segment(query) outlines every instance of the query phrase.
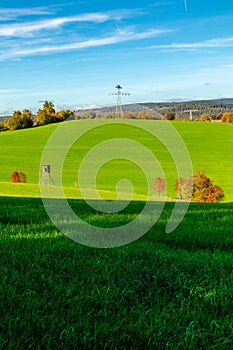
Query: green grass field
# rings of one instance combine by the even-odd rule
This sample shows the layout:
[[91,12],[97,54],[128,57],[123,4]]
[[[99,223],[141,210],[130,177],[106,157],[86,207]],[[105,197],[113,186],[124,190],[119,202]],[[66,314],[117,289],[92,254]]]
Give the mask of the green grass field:
[[[232,148],[232,124],[173,122],[174,126],[183,138],[191,156],[194,171],[201,169],[218,185],[224,189],[226,195],[225,202],[216,204],[192,203],[180,225],[170,234],[165,233],[166,224],[174,206],[174,202],[166,202],[165,207],[158,221],[144,236],[128,245],[110,249],[97,249],[78,244],[64,235],[53,225],[43,206],[38,185],[40,168],[40,160],[45,146],[49,137],[58,126],[54,125],[20,131],[0,133],[1,164],[0,183],[0,349],[107,349],[117,349],[225,350],[233,348],[233,236],[232,232],[233,208],[232,172],[233,168]],[[154,125],[159,126],[160,121],[135,121],[135,126],[106,125],[102,128],[97,128],[86,134],[70,149],[64,162],[63,177],[64,190],[71,207],[86,222],[99,227],[114,227],[125,224],[140,214],[146,200],[145,179],[142,172],[130,162],[120,159],[109,162],[99,171],[97,181],[101,196],[110,200],[116,198],[115,186],[121,177],[131,179],[135,189],[134,200],[121,212],[113,214],[101,213],[89,207],[81,198],[80,190],[74,187],[80,162],[90,148],[109,137],[125,137],[134,139],[149,148],[162,164],[167,180],[169,198],[174,197],[174,182],[177,174],[175,165],[165,147],[146,132],[137,128]],[[10,184],[10,176],[15,169],[27,174],[27,184]],[[73,121],[81,130],[100,121]],[[56,169],[58,159],[54,155],[52,169]],[[57,144],[57,149],[62,152],[63,144]],[[53,177],[55,182],[59,180],[55,173]],[[95,199],[92,190],[89,197]]]
[[[232,271],[233,249],[232,225],[233,219],[233,205],[228,203],[218,204],[201,204],[192,203],[186,217],[177,229],[169,235],[164,233],[165,225],[173,204],[168,202],[162,215],[154,227],[140,239],[128,245],[112,249],[96,249],[80,245],[58,232],[48,218],[43,207],[40,199],[1,197],[0,202],[1,233],[0,248],[0,260],[1,289],[0,298],[1,311],[0,320],[0,349],[175,349],[231,349],[233,344],[232,311],[233,289],[233,275]],[[99,225],[114,225],[119,221],[123,223],[140,211],[142,202],[133,202],[130,208],[110,219],[104,214],[98,216],[81,201],[72,200],[71,204],[87,221]]]
[[[167,186],[167,197],[175,198],[174,187],[177,177],[176,166],[165,146],[157,139],[141,128],[159,128],[162,121],[134,121],[132,125],[113,124],[101,126],[102,121],[69,121],[81,132],[91,125],[93,129],[82,136],[71,148],[66,156],[63,168],[63,184],[66,188],[68,197],[78,197],[77,193],[74,189],[74,184],[78,179],[78,172],[81,161],[88,151],[97,144],[111,138],[119,137],[132,139],[147,147],[158,159],[166,176]],[[194,173],[201,169],[218,185],[224,189],[225,195],[225,201],[233,201],[232,181],[233,163],[232,151],[233,147],[232,130],[233,125],[218,123],[203,123],[173,122],[172,124],[182,137],[191,157]],[[35,186],[39,182],[40,162],[43,151],[50,136],[58,126],[56,124],[43,127],[11,132],[2,132],[0,136],[1,162],[0,182],[1,182],[0,194],[7,195],[12,193],[11,188],[8,184],[10,181],[11,173],[15,170],[24,172],[27,176],[27,186],[32,187],[24,191],[35,196],[39,193]],[[109,162],[102,168],[97,179],[98,189],[105,191],[115,192],[115,185],[120,178],[127,178],[131,180],[135,188],[135,194],[145,195],[145,179],[138,169],[132,164],[120,158]],[[57,143],[54,156],[62,151],[63,145]],[[155,178],[158,174],[153,174],[151,169],[151,179]],[[119,151],[125,152],[124,148],[119,145]],[[56,173],[53,172],[53,177],[56,184]],[[56,167],[55,160],[51,168]],[[14,192],[19,193],[16,186]],[[97,160],[93,159],[92,164]]]

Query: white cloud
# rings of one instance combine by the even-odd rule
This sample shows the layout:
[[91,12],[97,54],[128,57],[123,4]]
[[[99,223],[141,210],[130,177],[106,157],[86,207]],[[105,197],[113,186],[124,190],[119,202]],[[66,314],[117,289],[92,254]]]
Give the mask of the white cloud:
[[32,8],[0,8],[0,20],[3,21],[12,21],[20,17],[33,16],[45,15],[49,15],[53,13],[50,8],[44,7],[36,7]]
[[78,105],[72,106],[72,109],[75,110],[83,110],[94,109],[98,109],[102,107],[101,105],[93,104],[89,104],[87,105]]
[[150,48],[155,49],[170,49],[174,51],[175,50],[193,50],[209,48],[229,47],[233,46],[233,37],[229,37],[227,38],[221,38],[206,40],[201,42],[185,43],[174,43],[163,45],[155,45],[150,47]]
[[24,23],[10,25],[0,25],[0,36],[4,37],[19,37],[27,35],[32,33],[36,31],[44,30],[45,29],[50,30],[62,26],[63,24],[75,22],[95,22],[100,23],[109,20],[109,16],[106,14],[96,13],[92,13],[94,14],[88,13],[90,14],[85,14],[77,16],[69,17],[63,17],[41,21]]
[[90,39],[85,41],[75,42],[67,44],[59,45],[52,45],[33,47],[27,48],[25,47],[20,49],[15,47],[7,52],[3,52],[0,56],[0,59],[12,58],[26,56],[31,55],[52,53],[68,51],[73,50],[77,50],[101,46],[111,45],[124,42],[131,41],[139,40],[154,37],[165,33],[170,32],[170,30],[164,29],[156,30],[158,29],[153,29],[144,32],[136,33],[132,31],[130,32],[125,32],[121,35],[119,32],[115,35],[109,36],[104,38]]
[[[65,24],[79,22],[86,22],[101,23],[112,20],[119,20],[127,17],[131,17],[133,14],[138,13],[138,10],[118,10],[114,11],[106,12],[86,13],[75,16],[72,16],[53,18],[52,19],[35,21],[23,23],[17,23],[9,25],[9,24],[0,25],[0,36],[5,37],[22,37],[30,35],[35,32],[42,30],[50,30],[58,28]],[[30,13],[30,10],[27,11]]]

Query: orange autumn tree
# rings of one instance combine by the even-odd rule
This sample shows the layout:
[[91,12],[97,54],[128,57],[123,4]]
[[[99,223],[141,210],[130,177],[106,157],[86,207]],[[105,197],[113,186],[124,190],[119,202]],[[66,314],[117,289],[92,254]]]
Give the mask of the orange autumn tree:
[[26,183],[26,175],[24,173],[20,172],[14,171],[11,176],[11,181],[14,183]]
[[198,202],[218,202],[224,199],[224,192],[222,188],[216,185],[214,185],[212,180],[205,175],[204,171],[199,171],[196,175],[190,176],[186,179],[180,178],[176,181],[175,190],[177,195],[179,199],[184,200],[190,200]]
[[194,182],[192,199],[193,201],[204,202],[218,202],[224,199],[224,193],[223,189],[216,185],[214,185],[212,180],[205,175],[204,171],[199,171],[194,177]]

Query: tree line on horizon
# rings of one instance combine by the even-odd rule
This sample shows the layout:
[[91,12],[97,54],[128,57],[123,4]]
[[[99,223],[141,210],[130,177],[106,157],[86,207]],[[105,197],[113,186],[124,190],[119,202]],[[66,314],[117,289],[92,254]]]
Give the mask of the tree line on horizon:
[[35,126],[40,126],[44,125],[63,121],[74,115],[73,111],[69,110],[69,109],[56,112],[53,102],[49,101],[45,101],[41,110],[39,108],[35,116],[33,114],[30,110],[26,109],[22,110],[23,111],[18,110],[14,111],[13,115],[8,119],[1,123],[0,128],[3,129],[15,130],[29,128]]
[[[122,112],[123,119],[153,120],[157,119],[176,120],[189,120],[188,110],[184,108],[198,108],[198,111],[194,111],[193,120],[202,122],[221,121],[227,123],[233,123],[233,105],[225,105],[222,103],[203,101],[198,102],[176,103],[175,104],[169,103],[165,104],[151,103],[141,104],[142,110],[132,111],[128,110]],[[72,119],[76,120],[83,119],[98,119],[100,118],[113,119],[117,116],[114,111],[108,112],[106,109],[97,111],[88,110],[86,111],[72,111],[68,109],[56,112],[54,103],[50,101],[45,101],[42,108],[37,110],[35,115],[28,109],[14,111],[13,115],[0,122],[0,130],[13,130],[29,128],[35,126],[40,126],[53,123],[61,122],[68,119]],[[146,106],[147,110],[143,110]]]

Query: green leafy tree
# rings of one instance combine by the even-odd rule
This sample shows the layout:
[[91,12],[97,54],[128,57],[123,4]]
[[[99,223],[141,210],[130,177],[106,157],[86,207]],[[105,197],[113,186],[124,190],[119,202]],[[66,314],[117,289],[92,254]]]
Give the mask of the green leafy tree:
[[56,112],[55,109],[53,102],[45,101],[43,105],[43,108],[38,110],[36,116],[36,124],[39,125],[44,125],[52,123],[59,122],[63,121],[75,115],[74,114],[71,110],[68,109],[59,111],[60,112]]
[[52,123],[56,121],[56,117],[55,108],[53,102],[45,101],[42,109],[38,109],[36,116],[36,124],[39,125],[44,125]]
[[74,116],[74,114],[71,110],[67,109],[68,110],[62,110],[56,113],[55,116],[56,120],[59,121],[63,121],[69,118]]
[[7,124],[8,128],[11,130],[21,129],[21,126],[22,114],[20,110],[17,110],[16,112],[15,110],[12,116],[9,120]]
[[45,101],[43,106],[43,110],[49,113],[54,114],[55,114],[55,107],[53,102],[49,101]]
[[28,128],[32,127],[34,123],[33,116],[32,112],[30,110],[24,109],[21,114],[22,114],[22,123],[21,121],[22,128]]
[[12,116],[9,120],[7,124],[7,126],[10,130],[14,130],[27,128],[32,126],[34,122],[33,121],[33,116],[31,112],[30,111],[25,109],[21,112],[20,110],[15,111]]
[[44,125],[49,124],[53,122],[53,116],[49,113],[42,109],[38,109],[36,116],[36,124],[38,125],[42,125],[40,126]]

